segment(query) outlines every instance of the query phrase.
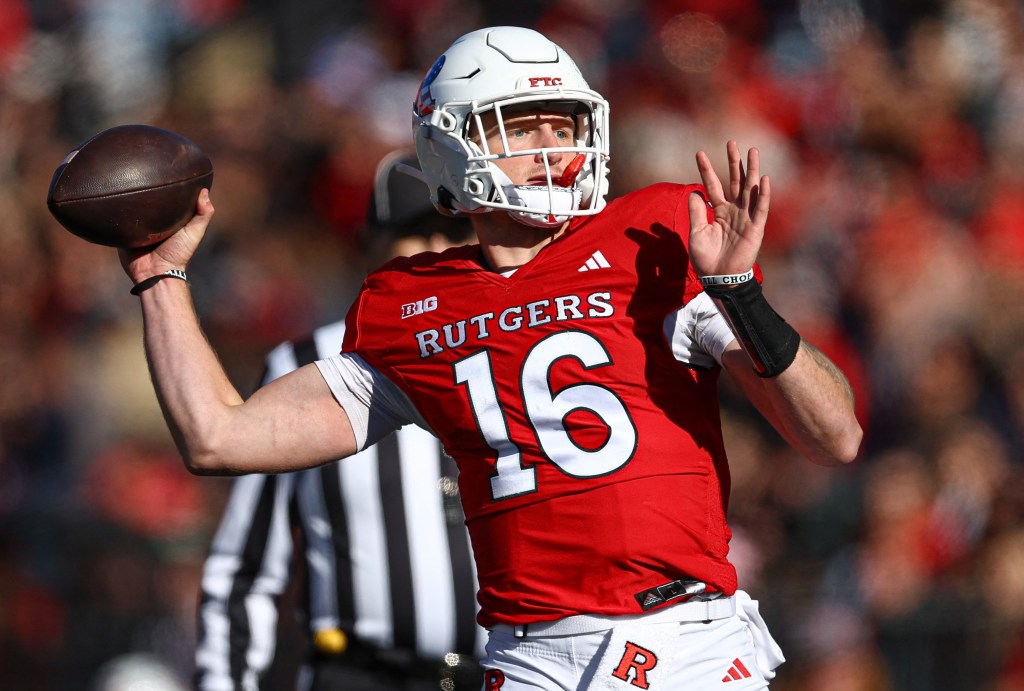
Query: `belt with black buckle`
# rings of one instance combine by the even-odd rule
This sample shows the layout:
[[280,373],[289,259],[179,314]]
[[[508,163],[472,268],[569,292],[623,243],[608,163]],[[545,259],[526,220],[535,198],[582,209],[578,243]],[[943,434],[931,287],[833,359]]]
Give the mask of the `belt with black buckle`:
[[688,598],[703,594],[709,589],[705,582],[690,578],[672,581],[637,593],[634,596],[643,611],[647,611],[664,603],[681,598]]

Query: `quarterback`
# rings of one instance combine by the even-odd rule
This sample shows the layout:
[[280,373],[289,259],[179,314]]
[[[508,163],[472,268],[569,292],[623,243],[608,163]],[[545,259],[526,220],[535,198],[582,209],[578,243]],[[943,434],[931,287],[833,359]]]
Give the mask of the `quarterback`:
[[720,373],[726,372],[789,443],[813,463],[832,465],[853,461],[862,438],[848,384],[840,371],[778,315],[762,296],[758,257],[772,193],[755,148],[743,157],[735,141],[727,144],[729,179],[723,186],[704,152],[695,157],[701,185],[659,184],[607,201],[609,107],[562,49],[531,29],[498,27],[473,32],[457,40],[432,66],[412,100],[413,135],[425,185],[438,212],[470,217],[479,243],[392,261],[369,276],[349,314],[343,351],[282,377],[243,401],[228,380],[195,319],[184,272],[214,213],[207,191],[201,194],[194,219],[167,241],[147,251],[122,251],[122,264],[140,291],[153,384],[186,464],[195,473],[274,472],[309,467],[352,454],[406,424],[418,424],[436,435],[459,465],[459,484],[479,575],[480,623],[490,631],[482,689],[646,689],[765,688],[783,657],[728,558],[730,533],[726,518],[730,485],[716,395]]

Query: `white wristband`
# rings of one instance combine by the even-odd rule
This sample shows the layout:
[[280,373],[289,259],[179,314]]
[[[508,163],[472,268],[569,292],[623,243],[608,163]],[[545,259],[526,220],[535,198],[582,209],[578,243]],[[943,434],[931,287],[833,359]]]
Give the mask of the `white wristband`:
[[752,268],[745,272],[738,274],[731,274],[717,275],[701,276],[700,280],[703,286],[727,286],[738,285],[754,278],[754,270]]

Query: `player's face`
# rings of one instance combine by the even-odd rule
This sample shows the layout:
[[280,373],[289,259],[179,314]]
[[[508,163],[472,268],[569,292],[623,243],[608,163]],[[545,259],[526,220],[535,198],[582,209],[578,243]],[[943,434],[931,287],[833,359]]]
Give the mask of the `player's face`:
[[[531,149],[573,146],[575,139],[575,119],[568,115],[555,113],[531,111],[506,115],[504,119],[506,136],[510,153]],[[539,154],[498,159],[493,162],[517,185],[547,185],[547,178],[543,155]],[[485,132],[488,149],[491,153],[506,153],[495,115],[484,116]],[[557,180],[564,169],[573,158],[573,154],[564,152],[554,152],[547,154],[553,180]]]

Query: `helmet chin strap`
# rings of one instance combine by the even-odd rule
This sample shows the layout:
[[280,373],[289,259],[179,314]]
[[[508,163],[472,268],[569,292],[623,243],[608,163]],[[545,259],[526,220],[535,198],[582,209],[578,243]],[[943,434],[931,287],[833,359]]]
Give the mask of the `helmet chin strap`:
[[521,223],[532,227],[547,228],[559,226],[570,218],[569,213],[579,209],[582,199],[582,191],[573,185],[586,157],[580,153],[570,164],[560,178],[555,181],[556,186],[538,185],[516,186],[497,166],[491,165],[493,178],[501,187],[510,204],[533,209],[550,209],[547,213],[508,210],[510,217]]

